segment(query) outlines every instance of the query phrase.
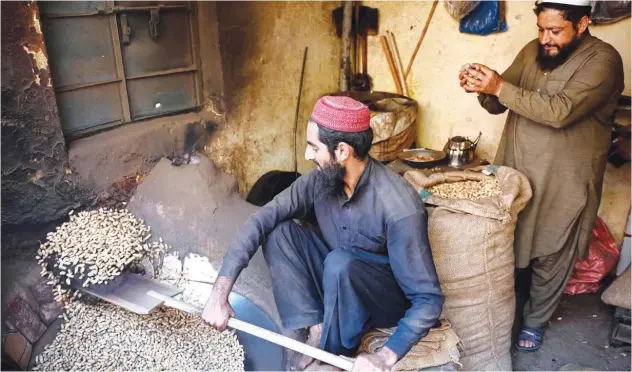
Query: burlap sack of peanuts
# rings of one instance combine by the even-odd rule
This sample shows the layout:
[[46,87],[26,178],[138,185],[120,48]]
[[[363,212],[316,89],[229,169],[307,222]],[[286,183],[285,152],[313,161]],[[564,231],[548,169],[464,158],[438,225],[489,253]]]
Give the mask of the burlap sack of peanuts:
[[[427,204],[435,206],[429,209],[428,232],[434,260],[441,286],[446,298],[442,314],[450,320],[454,330],[463,343],[463,354],[461,360],[463,370],[511,370],[512,366],[510,353],[512,328],[515,310],[514,277],[514,257],[513,246],[515,226],[518,214],[525,206],[532,196],[531,188],[526,177],[515,170],[507,167],[490,166],[477,168],[472,171],[460,172],[435,173],[428,177],[419,171],[409,171],[404,176],[416,189]],[[478,200],[447,200],[433,195],[426,189],[439,183],[481,179],[488,176],[481,174],[481,170],[486,170],[497,178],[502,191],[500,195]]]
[[[460,341],[449,323],[446,319],[441,319],[441,327],[432,328],[426,336],[421,340],[394,366],[394,370],[401,371],[418,371],[424,369],[443,365],[449,363],[460,365],[459,360],[460,354],[459,349]],[[372,353],[384,346],[390,337],[394,334],[396,327],[385,329],[375,329],[368,332],[362,339],[358,352],[363,353]]]

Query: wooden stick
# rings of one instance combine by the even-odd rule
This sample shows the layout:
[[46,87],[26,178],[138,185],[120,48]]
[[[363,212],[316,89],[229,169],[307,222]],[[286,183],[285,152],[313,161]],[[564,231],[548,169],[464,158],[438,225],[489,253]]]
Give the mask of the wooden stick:
[[407,96],[409,95],[406,79],[404,75],[404,70],[402,61],[396,41],[394,33],[388,30],[387,31],[387,35],[389,36],[389,40],[392,53],[395,59],[399,77],[402,85],[404,95]]
[[410,60],[405,73],[404,76],[405,80],[407,78],[409,74],[414,60],[419,49],[428,29],[430,22],[435,10],[438,3],[438,0],[434,0],[433,4],[425,25],[412,56]]
[[[327,352],[279,334],[254,325],[235,318],[230,318],[227,325],[231,328],[250,334],[286,348],[293,350],[347,371],[351,371],[354,363],[352,359],[347,359]],[[202,310],[190,304],[153,291],[148,291],[148,295],[162,301],[167,306],[175,308],[191,314],[201,316]]]
[[352,371],[354,362],[348,360],[320,349],[313,347],[290,338],[240,320],[235,318],[230,318],[228,322],[228,327],[236,329],[266,340],[278,345],[282,346],[319,360],[328,364],[342,369],[346,371]]
[[295,117],[294,129],[293,133],[294,137],[294,142],[293,155],[294,165],[295,179],[299,178],[298,174],[297,155],[297,139],[298,123],[300,107],[301,98],[303,85],[306,61],[308,47],[306,47],[304,51],[300,80],[299,87]]
[[401,95],[403,94],[402,87],[400,83],[398,75],[394,64],[393,59],[388,46],[386,37],[382,35],[380,37],[383,51],[385,55],[393,78],[396,86],[397,93]]
[[342,51],[339,81],[339,88],[341,92],[349,91],[350,73],[350,52],[352,32],[353,4],[350,0],[344,3],[343,10],[342,46]]
[[359,48],[360,28],[360,20],[359,18],[360,6],[359,2],[354,2],[354,21],[355,25],[354,38],[354,47],[353,51],[354,63],[354,67],[353,71],[355,74],[359,74],[361,70],[361,60],[360,53],[358,53]]

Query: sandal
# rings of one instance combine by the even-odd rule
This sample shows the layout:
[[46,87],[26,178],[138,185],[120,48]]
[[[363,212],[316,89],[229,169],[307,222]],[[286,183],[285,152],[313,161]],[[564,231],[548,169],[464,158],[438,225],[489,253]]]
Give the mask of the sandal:
[[[518,340],[515,345],[517,350],[525,352],[533,352],[538,350],[542,344],[544,329],[542,328],[523,326],[518,337]],[[520,341],[530,341],[535,345],[531,347],[526,347],[520,346]]]

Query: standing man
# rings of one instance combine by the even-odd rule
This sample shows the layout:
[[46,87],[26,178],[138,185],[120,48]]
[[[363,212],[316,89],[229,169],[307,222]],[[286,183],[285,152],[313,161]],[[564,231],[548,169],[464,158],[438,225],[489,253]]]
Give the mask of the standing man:
[[[228,296],[235,281],[261,244],[270,271],[274,296],[283,326],[288,329],[309,328],[308,343],[332,353],[350,356],[357,348],[363,335],[372,328],[399,327],[384,347],[375,353],[358,355],[353,371],[388,370],[420,340],[438,320],[444,300],[437,277],[427,234],[427,212],[415,190],[401,177],[368,155],[373,138],[369,109],[361,103],[350,98],[325,96],[317,102],[307,127],[307,144],[305,159],[315,162],[317,169],[303,176],[248,219],[229,247],[210,298],[201,317],[222,331],[233,311],[228,302]],[[292,221],[304,218],[314,211],[323,236],[319,236]],[[305,357],[298,367],[305,368],[313,361]]]
[[593,225],[597,216],[612,127],[612,118],[618,98],[624,87],[622,60],[618,52],[610,45],[589,34],[588,25],[591,9],[589,0],[562,0],[536,3],[537,26],[540,36],[524,47],[511,65],[502,75],[482,64],[473,64],[459,74],[460,83],[466,92],[476,92],[481,105],[492,115],[509,111],[496,162],[516,169],[527,176],[533,188],[533,198],[525,210],[520,214],[516,232],[515,249],[517,268],[524,268],[532,264],[533,275],[530,291],[530,298],[524,309],[524,321],[516,347],[522,351],[535,351],[540,347],[545,325],[553,314],[573,269],[575,257],[586,258]]

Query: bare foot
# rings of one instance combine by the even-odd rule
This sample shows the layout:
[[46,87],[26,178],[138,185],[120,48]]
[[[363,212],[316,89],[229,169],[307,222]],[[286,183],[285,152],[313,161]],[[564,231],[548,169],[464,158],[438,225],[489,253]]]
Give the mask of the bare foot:
[[535,343],[531,341],[527,340],[521,340],[520,339],[519,344],[521,347],[525,347],[530,348],[535,347]]
[[[306,344],[310,346],[318,348],[320,344],[322,333],[322,322],[321,324],[315,325],[310,327],[309,334]],[[297,365],[299,370],[304,370],[314,362],[314,358],[304,355],[303,355],[299,361]]]

